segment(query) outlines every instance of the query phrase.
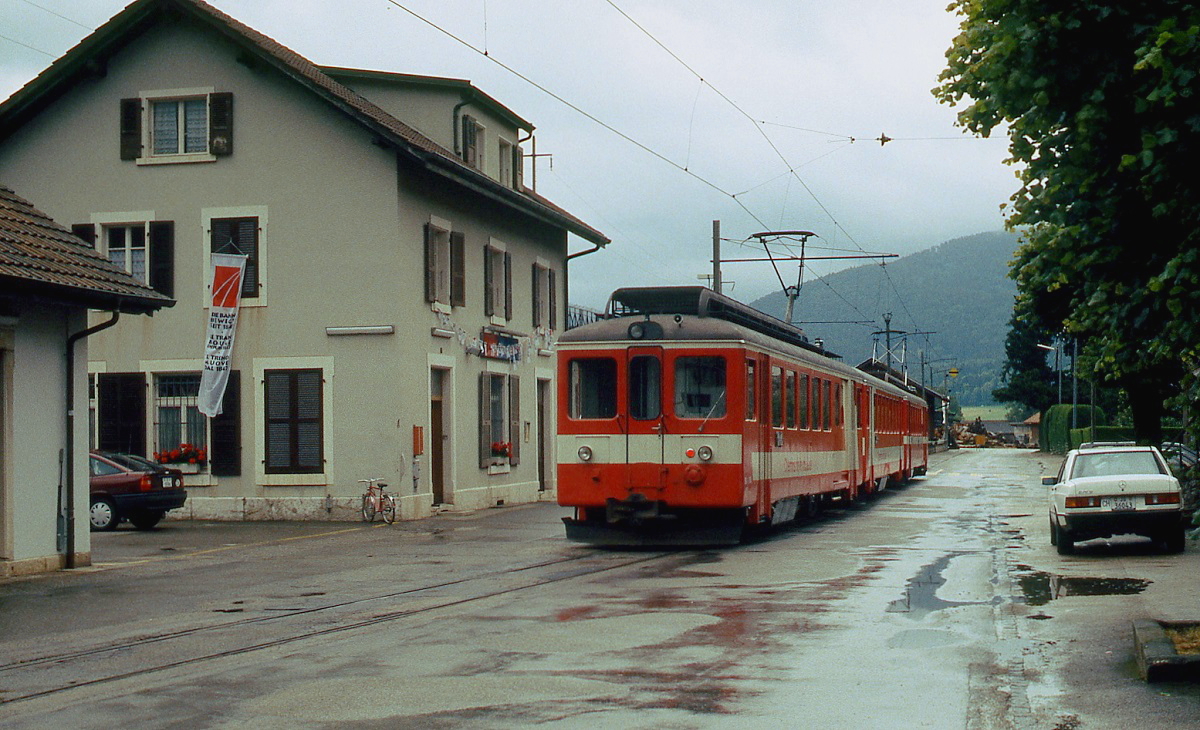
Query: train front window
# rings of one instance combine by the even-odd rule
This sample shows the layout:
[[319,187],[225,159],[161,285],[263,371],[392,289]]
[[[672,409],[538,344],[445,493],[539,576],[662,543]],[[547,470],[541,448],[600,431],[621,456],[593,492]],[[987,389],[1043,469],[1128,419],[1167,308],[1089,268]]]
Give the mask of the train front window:
[[630,360],[629,371],[629,413],[632,418],[640,420],[650,420],[658,418],[661,414],[661,362],[656,356],[635,356]]
[[726,412],[726,364],[724,358],[712,357],[689,356],[676,358],[674,371],[675,379],[674,408],[676,418],[723,418]]
[[617,369],[615,360],[608,358],[582,358],[571,360],[569,364],[568,416],[573,419],[605,419],[615,417],[617,408],[616,386],[617,380]]

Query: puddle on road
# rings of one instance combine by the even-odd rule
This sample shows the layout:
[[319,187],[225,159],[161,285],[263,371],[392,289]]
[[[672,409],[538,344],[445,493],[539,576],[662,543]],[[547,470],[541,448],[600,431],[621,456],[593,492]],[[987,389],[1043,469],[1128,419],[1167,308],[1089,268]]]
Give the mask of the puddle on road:
[[930,613],[952,607],[979,605],[993,605],[999,602],[1000,596],[995,596],[989,601],[950,601],[937,597],[937,591],[948,582],[943,574],[952,560],[967,553],[951,553],[924,567],[906,584],[905,596],[890,603],[886,610],[890,613],[907,613],[912,619],[919,619]]
[[1021,592],[1027,604],[1033,606],[1044,605],[1055,599],[1073,596],[1134,595],[1142,592],[1153,582],[1145,579],[1126,578],[1068,577],[1042,572],[1031,572],[1017,576]]

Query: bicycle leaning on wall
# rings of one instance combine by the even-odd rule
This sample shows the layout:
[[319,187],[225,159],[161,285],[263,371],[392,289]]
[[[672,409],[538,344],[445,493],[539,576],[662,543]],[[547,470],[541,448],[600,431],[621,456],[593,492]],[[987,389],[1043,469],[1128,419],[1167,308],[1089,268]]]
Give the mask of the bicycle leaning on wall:
[[388,485],[379,478],[357,480],[366,485],[367,492],[363,494],[361,511],[363,520],[367,522],[372,522],[376,514],[380,514],[385,522],[389,524],[395,522],[396,510],[396,504],[393,496],[388,494],[384,491]]

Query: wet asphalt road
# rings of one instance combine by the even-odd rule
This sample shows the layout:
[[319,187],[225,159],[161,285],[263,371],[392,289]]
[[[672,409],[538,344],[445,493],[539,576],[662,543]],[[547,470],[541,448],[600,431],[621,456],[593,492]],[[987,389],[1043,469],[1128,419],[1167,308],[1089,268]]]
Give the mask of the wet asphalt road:
[[735,548],[706,551],[604,551],[565,543],[556,505],[532,505],[394,524],[167,522],[150,533],[127,530],[93,535],[94,568],[45,577],[0,582],[0,727],[493,728],[540,727],[565,728],[1180,728],[1200,726],[1200,692],[1193,684],[1145,684],[1135,676],[1129,622],[1136,618],[1200,618],[1194,585],[1200,570],[1200,545],[1190,543],[1184,555],[1163,555],[1136,538],[1092,542],[1067,559],[1049,547],[1040,473],[1057,467],[1054,457],[1010,450],[963,450],[934,456],[930,477]]

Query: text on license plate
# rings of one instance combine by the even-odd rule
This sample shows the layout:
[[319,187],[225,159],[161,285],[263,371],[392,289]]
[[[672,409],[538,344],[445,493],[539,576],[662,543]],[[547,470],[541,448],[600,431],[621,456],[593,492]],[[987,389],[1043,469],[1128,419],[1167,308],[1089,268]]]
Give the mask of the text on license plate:
[[1117,511],[1135,510],[1134,497],[1110,497],[1101,499],[1101,507]]

